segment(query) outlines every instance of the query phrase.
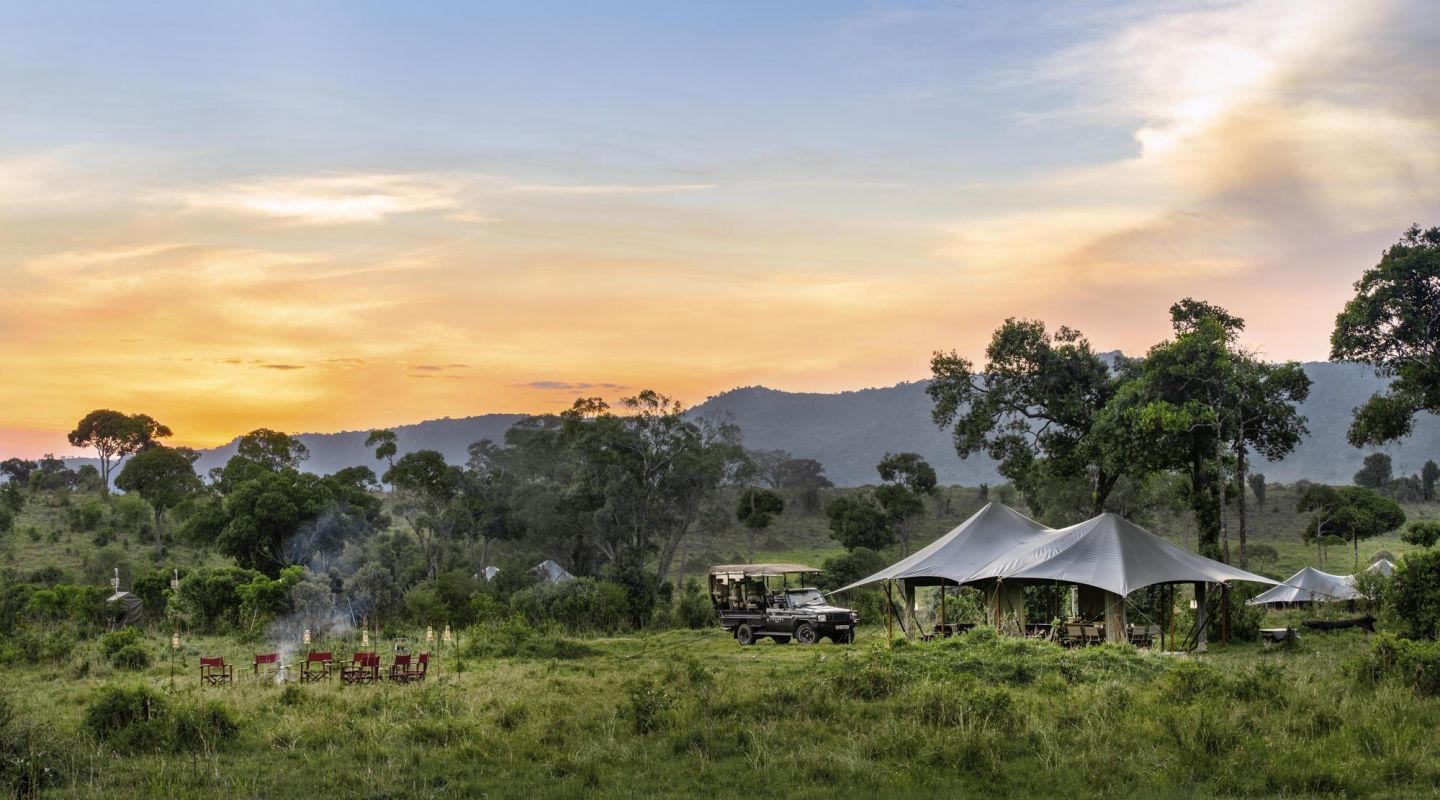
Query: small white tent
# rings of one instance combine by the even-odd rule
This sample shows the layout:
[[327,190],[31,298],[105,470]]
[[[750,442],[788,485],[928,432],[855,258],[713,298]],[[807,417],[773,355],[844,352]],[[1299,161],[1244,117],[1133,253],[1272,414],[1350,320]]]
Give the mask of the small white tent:
[[552,560],[547,559],[535,567],[534,571],[541,575],[544,580],[551,583],[557,583],[568,580],[573,579],[573,575],[567,571],[557,563]]
[[1378,560],[1364,571],[1378,573],[1386,577],[1392,576],[1395,569],[1394,563],[1387,559],[1381,559]]
[[1343,576],[1326,573],[1311,567],[1306,567],[1290,577],[1285,582],[1249,600],[1248,605],[1260,605],[1276,603],[1310,602],[1315,601],[1323,602],[1356,599],[1357,593],[1353,584],[1353,576]]

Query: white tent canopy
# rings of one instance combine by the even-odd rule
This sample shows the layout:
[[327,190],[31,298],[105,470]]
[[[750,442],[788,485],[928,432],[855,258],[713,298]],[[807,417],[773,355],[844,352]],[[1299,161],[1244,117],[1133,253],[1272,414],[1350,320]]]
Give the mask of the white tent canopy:
[[1170,543],[1113,513],[1103,514],[1015,548],[973,573],[966,582],[988,579],[1053,581],[1091,586],[1123,597],[1151,585],[1173,583],[1224,583],[1234,580],[1250,581],[1274,585],[1275,581],[1196,554]]
[[573,579],[574,576],[553,560],[546,559],[534,568],[534,571],[541,575],[547,582],[554,583],[558,583],[567,580]]
[[1290,577],[1285,582],[1249,600],[1248,605],[1259,605],[1277,603],[1347,600],[1355,599],[1358,595],[1353,584],[1353,576],[1344,576],[1331,574],[1309,567],[1305,567]]
[[1367,572],[1376,572],[1386,577],[1392,576],[1395,569],[1395,564],[1389,560],[1383,558],[1378,560],[1365,570]]
[[872,575],[836,590],[842,591],[882,580],[903,580],[913,585],[933,585],[943,583],[963,583],[978,570],[999,556],[1027,544],[1031,544],[1050,537],[1052,530],[998,502],[990,502],[958,526],[929,545],[906,558]]

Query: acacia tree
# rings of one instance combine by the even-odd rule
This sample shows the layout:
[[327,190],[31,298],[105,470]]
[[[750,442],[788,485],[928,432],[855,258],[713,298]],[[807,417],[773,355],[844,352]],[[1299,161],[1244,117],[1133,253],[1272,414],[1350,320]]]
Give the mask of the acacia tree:
[[1352,544],[1356,569],[1359,569],[1358,542],[1395,530],[1405,523],[1406,517],[1402,508],[1394,501],[1366,488],[1357,486],[1333,487],[1316,485],[1310,487],[1299,499],[1296,510],[1301,513],[1309,512],[1313,515],[1304,532],[1305,539],[1323,547],[1326,538],[1333,536]]
[[278,470],[286,468],[298,469],[301,463],[309,458],[308,448],[297,438],[285,433],[266,428],[259,428],[240,437],[237,444],[237,454],[270,470]]
[[156,556],[164,555],[164,534],[163,519],[166,512],[203,487],[193,469],[192,462],[185,452],[161,446],[154,446],[137,454],[126,463],[116,480],[117,487],[126,492],[135,492],[152,507],[154,514]]
[[388,467],[393,469],[395,456],[398,452],[398,442],[396,434],[392,431],[384,429],[378,429],[370,432],[365,441],[365,446],[374,448],[375,459],[386,461]]
[[1386,391],[1373,396],[1355,411],[1347,436],[1353,446],[1377,445],[1400,439],[1412,433],[1415,415],[1422,411],[1440,411],[1440,226],[1424,230],[1414,225],[1403,234],[1399,242],[1386,250],[1377,265],[1367,270],[1354,285],[1356,294],[1339,314],[1331,338],[1331,360],[1371,364],[1380,375],[1393,379]]
[[1104,447],[1093,434],[1097,417],[1115,395],[1123,378],[1092,350],[1089,342],[1077,331],[1064,326],[1050,335],[1043,322],[1010,318],[995,331],[986,352],[987,364],[979,373],[971,362],[954,352],[936,352],[931,360],[932,380],[926,391],[934,402],[933,419],[941,429],[952,428],[955,450],[962,459],[983,451],[998,462],[998,471],[1035,501],[1038,484],[1050,477],[1081,479],[1089,484],[1092,513],[1103,511],[1106,499],[1131,461],[1113,447]]
[[112,470],[127,457],[155,444],[158,439],[172,435],[171,430],[147,415],[141,414],[128,415],[121,412],[108,409],[98,409],[91,412],[79,421],[76,428],[66,436],[71,446],[94,448],[100,463],[100,475],[102,482],[102,493],[108,494]]
[[753,563],[755,556],[754,539],[756,534],[768,527],[775,517],[783,512],[785,505],[780,493],[767,489],[752,488],[745,489],[738,499],[735,515],[737,520],[744,525],[746,533],[747,558]]

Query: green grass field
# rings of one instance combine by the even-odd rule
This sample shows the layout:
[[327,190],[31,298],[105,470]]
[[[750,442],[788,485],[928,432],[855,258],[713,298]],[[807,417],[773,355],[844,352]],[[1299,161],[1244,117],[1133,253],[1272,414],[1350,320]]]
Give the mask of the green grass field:
[[[1440,785],[1440,699],[1388,680],[1367,684],[1352,669],[1374,637],[1360,632],[1306,633],[1298,646],[1213,645],[1207,654],[1173,655],[1111,645],[1070,652],[1050,643],[995,639],[987,630],[943,642],[885,646],[885,628],[870,622],[853,647],[761,644],[743,649],[719,630],[650,632],[607,638],[570,638],[503,625],[466,630],[458,648],[445,651],[424,685],[281,685],[249,679],[250,657],[274,646],[226,637],[186,639],[178,656],[173,689],[164,632],[150,631],[144,645],[155,661],[140,672],[116,669],[92,639],[58,663],[7,667],[0,682],[0,738],[12,787],[36,780],[53,797],[741,797],[941,797],[1064,793],[1081,797],[1425,797]],[[54,565],[79,578],[102,583],[115,561],[142,566],[150,557],[149,544],[132,533],[98,549],[89,534],[69,529],[63,507],[32,502],[0,547],[5,566],[21,571]],[[1270,504],[1254,515],[1252,541],[1273,545],[1279,558],[1254,569],[1283,577],[1318,557],[1298,536],[1304,523],[1284,489],[1273,489]],[[842,551],[829,539],[823,517],[790,511],[757,541],[757,557],[817,563]],[[86,716],[109,687],[146,687],[158,697],[153,720],[99,734]],[[733,530],[691,542],[682,556],[689,574],[744,552],[743,535]],[[914,547],[953,527],[980,505],[973,490],[955,489],[949,514],[933,513],[921,520]],[[236,686],[201,687],[196,664],[201,656],[222,655],[239,666]],[[1361,544],[1362,562],[1381,549],[1399,556],[1409,549],[1394,534]],[[168,557],[185,565],[223,561],[204,548],[176,546]],[[1327,570],[1350,572],[1351,552],[1334,547]],[[315,643],[345,656],[361,647],[353,638]],[[1292,625],[1313,612],[1270,612],[1271,623]],[[1179,539],[1178,521],[1152,527]],[[1432,507],[1406,507],[1412,518],[1428,516]],[[419,641],[422,631],[387,630]]]
[[[1440,702],[1396,685],[1363,686],[1343,666],[1366,647],[1366,634],[1307,635],[1298,647],[1230,646],[1202,656],[1167,656],[1112,645],[1068,652],[1054,645],[971,634],[944,642],[884,648],[883,629],[867,628],[856,646],[739,646],[718,631],[664,633],[558,643],[540,636],[528,655],[483,657],[484,642],[461,642],[470,656],[444,657],[425,685],[278,685],[251,679],[243,667],[235,686],[201,687],[194,666],[201,653],[245,663],[252,648],[221,639],[186,642],[173,692],[165,660],[138,674],[113,672],[89,649],[64,670],[16,668],[6,672],[4,694],[15,713],[6,735],[29,741],[33,759],[59,774],[49,795],[57,797],[719,797],[1006,796],[1062,792],[1083,797],[1299,796],[1428,796],[1440,782]],[[239,724],[235,734],[149,750],[118,736],[99,740],[84,723],[85,711],[105,685],[152,686],[172,711],[218,703]]]

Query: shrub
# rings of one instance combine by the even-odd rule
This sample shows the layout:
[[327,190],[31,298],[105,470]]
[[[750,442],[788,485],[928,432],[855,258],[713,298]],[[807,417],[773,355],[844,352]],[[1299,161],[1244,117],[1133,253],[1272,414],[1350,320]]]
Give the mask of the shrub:
[[104,506],[99,500],[90,500],[84,503],[70,507],[66,512],[67,522],[72,529],[77,531],[88,532],[96,530],[104,516]]
[[1435,638],[1440,631],[1440,548],[1409,554],[1402,559],[1390,581],[1386,597],[1399,620],[1406,625],[1408,635],[1418,638]]
[[104,740],[122,731],[151,721],[159,717],[164,708],[163,699],[157,692],[143,686],[129,687],[110,686],[101,689],[98,698],[85,710],[85,726],[98,738]]
[[239,624],[238,611],[241,601],[238,588],[264,576],[257,572],[237,567],[223,567],[212,569],[201,569],[181,579],[178,596],[181,607],[190,615],[192,624],[200,633],[214,633],[221,629]]
[[14,513],[6,506],[0,503],[0,534],[8,533],[13,529],[14,523]]
[[675,704],[676,698],[668,689],[647,679],[636,679],[627,683],[625,689],[628,702],[622,713],[631,720],[636,734],[646,735],[659,730],[663,727],[665,713]]
[[687,581],[676,608],[675,617],[678,624],[691,629],[703,629],[715,624],[716,620],[713,603],[701,588],[697,580],[692,579]]
[[112,658],[122,649],[127,646],[140,644],[142,637],[139,629],[131,627],[122,629],[104,634],[99,638],[98,643],[102,655],[107,659]]
[[1440,643],[1400,639],[1388,634],[1382,634],[1374,638],[1369,652],[1362,654],[1346,666],[1361,684],[1374,685],[1386,679],[1394,679],[1414,689],[1418,695],[1440,696]]
[[141,644],[127,644],[114,653],[111,659],[111,665],[117,669],[137,671],[148,668],[151,664],[151,653]]
[[98,738],[118,750],[131,752],[154,751],[179,753],[213,748],[222,741],[234,738],[239,733],[239,725],[232,713],[224,706],[214,701],[172,707],[155,691],[144,686],[128,687],[104,687],[85,712],[85,726]]
[[627,615],[632,610],[625,588],[609,581],[586,578],[578,578],[558,583],[542,583],[518,591],[511,597],[511,609],[537,625],[550,620],[572,631],[585,630],[616,631],[625,624]]
[[1401,533],[1401,538],[1404,542],[1428,548],[1434,546],[1436,542],[1440,540],[1440,520],[1412,520]]

